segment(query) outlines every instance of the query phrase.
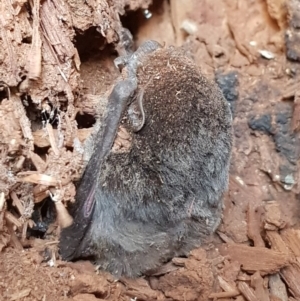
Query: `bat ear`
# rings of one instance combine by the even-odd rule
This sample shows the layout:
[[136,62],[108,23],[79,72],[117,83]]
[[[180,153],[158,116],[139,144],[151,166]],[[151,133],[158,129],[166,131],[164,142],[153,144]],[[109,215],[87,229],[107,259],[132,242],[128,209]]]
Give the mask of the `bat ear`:
[[145,115],[143,105],[143,89],[139,89],[137,95],[134,100],[130,105],[128,109],[128,119],[130,123],[131,128],[133,132],[137,132],[141,130],[143,127],[145,123]]

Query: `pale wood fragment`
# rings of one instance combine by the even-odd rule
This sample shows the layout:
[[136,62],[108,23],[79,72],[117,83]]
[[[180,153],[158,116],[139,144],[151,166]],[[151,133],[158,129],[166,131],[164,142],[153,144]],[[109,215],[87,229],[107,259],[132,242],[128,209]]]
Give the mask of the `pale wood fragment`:
[[4,192],[0,192],[0,213],[4,208],[5,200],[5,196]]
[[31,151],[30,150],[29,155],[31,160],[36,169],[39,173],[41,173],[45,172],[47,165],[45,161],[38,155],[35,153]]
[[209,296],[210,299],[215,299],[215,298],[219,299],[224,298],[232,298],[237,296],[241,294],[240,293],[239,291],[228,291],[226,292],[227,291],[223,292],[211,293]]
[[30,174],[24,177],[19,179],[20,182],[26,182],[31,183],[44,185],[49,186],[56,186],[60,184],[60,181],[53,177],[45,174],[33,173],[34,174]]
[[246,300],[251,301],[261,301],[256,296],[253,290],[244,282],[238,282],[238,288],[243,295],[246,299]]
[[14,216],[13,214],[8,211],[7,212],[6,210],[5,215],[6,220],[13,224],[17,227],[19,228],[23,225],[22,224],[19,219]]
[[222,279],[224,278],[220,276],[216,277],[218,278],[219,284],[222,289],[226,292],[230,292],[237,291],[237,290],[236,286],[234,286],[229,283],[224,279]]
[[22,216],[23,215],[25,210],[23,205],[18,197],[14,191],[12,191],[10,195],[10,196],[13,201],[13,205],[18,209],[19,213]]
[[288,301],[288,296],[286,287],[284,283],[281,279],[278,273],[269,276],[269,286],[271,295],[272,295],[278,298],[279,300],[284,301]]
[[29,296],[30,292],[31,292],[31,288],[26,288],[28,289],[24,289],[16,293],[11,295],[10,297],[10,301],[20,300],[21,299],[25,297]]
[[288,255],[282,252],[271,250],[266,248],[258,247],[250,247],[246,245],[238,244],[225,244],[220,247],[220,251],[221,255],[226,256],[230,256],[232,260],[238,261],[242,265],[241,269],[250,272],[260,271],[262,275],[273,273],[279,271],[283,267],[289,265],[289,259]]
[[58,147],[57,146],[56,140],[53,129],[52,125],[49,123],[47,123],[46,128],[49,138],[49,141],[52,149],[54,153],[54,154],[58,156],[60,152],[59,151]]

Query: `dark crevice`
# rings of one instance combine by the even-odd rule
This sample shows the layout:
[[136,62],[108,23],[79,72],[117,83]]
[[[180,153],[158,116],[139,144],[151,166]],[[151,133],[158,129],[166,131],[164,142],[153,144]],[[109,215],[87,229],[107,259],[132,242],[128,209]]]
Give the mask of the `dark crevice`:
[[78,113],[76,116],[76,121],[78,125],[78,129],[87,128],[88,128],[92,127],[95,123],[96,121],[94,116],[89,114],[82,114]]

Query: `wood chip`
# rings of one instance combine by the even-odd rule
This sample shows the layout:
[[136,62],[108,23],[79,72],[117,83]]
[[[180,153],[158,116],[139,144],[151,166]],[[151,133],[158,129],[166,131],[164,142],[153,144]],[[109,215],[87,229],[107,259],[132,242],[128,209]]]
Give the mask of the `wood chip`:
[[[299,245],[297,237],[299,233],[298,230],[288,229],[282,232],[282,237],[277,232],[273,231],[267,231],[267,237],[271,244],[272,249],[281,251],[281,253],[285,252],[290,258],[290,261],[295,261],[291,265],[286,267],[280,271],[280,274],[288,286],[290,291],[292,292],[295,297],[300,298],[300,286],[299,282],[300,274],[300,266],[295,259],[294,255],[298,254],[299,250]],[[283,237],[285,240],[284,242]]]
[[161,276],[171,272],[179,269],[178,265],[177,267],[173,262],[169,262],[159,267],[154,270],[147,272],[147,276]]
[[7,220],[11,223],[18,227],[19,229],[22,225],[22,224],[19,219],[14,216],[13,214],[8,211],[7,212],[6,210],[5,215],[6,220]]
[[286,287],[284,283],[281,279],[278,273],[269,276],[269,286],[271,295],[272,295],[278,298],[279,300],[284,301],[288,301],[288,296]]
[[244,282],[239,282],[238,284],[238,288],[243,295],[246,299],[246,300],[251,301],[261,301],[256,296],[253,290]]
[[251,277],[251,285],[254,289],[255,294],[260,301],[270,301],[268,287],[268,277],[262,278],[259,272],[255,272]]
[[271,246],[271,249],[277,251],[287,254],[291,253],[280,235],[277,231],[266,231],[266,236],[268,241]]
[[1,192],[0,195],[0,213],[4,208],[5,200],[5,196],[4,192]]
[[56,179],[53,177],[48,175],[35,173],[19,179],[20,180],[18,181],[31,183],[44,185],[49,186],[56,186],[60,184],[60,182]]
[[46,198],[50,196],[49,190],[48,189],[43,191],[42,191],[37,194],[34,195],[34,203],[39,203],[45,199]]
[[23,251],[23,247],[16,234],[13,228],[13,224],[8,221],[8,228],[10,236],[10,242],[16,249],[21,251],[22,249]]
[[256,247],[250,247],[245,245],[239,244],[225,244],[220,247],[220,251],[221,255],[226,256],[230,256],[232,260],[237,261],[242,265],[241,269],[250,272],[260,271],[262,275],[273,273],[277,272],[283,267],[288,265],[289,261],[289,257],[284,253],[272,250],[266,248]]
[[216,277],[218,278],[219,284],[222,289],[226,292],[232,292],[236,291],[237,293],[237,289],[236,286],[234,286],[230,284],[226,281],[220,276]]
[[26,297],[30,294],[31,290],[31,288],[26,288],[28,289],[24,289],[16,293],[11,295],[10,298],[11,301],[18,300],[22,298]]
[[218,276],[218,279],[220,287],[225,291],[223,292],[219,292],[210,294],[209,298],[213,298],[211,299],[218,298],[231,298],[240,295],[240,293],[238,289],[234,286],[230,284],[226,281],[220,276]]
[[40,34],[40,17],[39,13],[40,9],[40,0],[33,0],[31,3],[31,9],[33,17],[32,27],[33,25],[32,34],[32,41],[30,53],[29,57],[28,70],[28,78],[33,80],[37,80],[40,76],[41,72],[41,65],[42,57],[41,48],[42,44]]
[[286,229],[286,230],[281,232],[281,236],[283,240],[286,244],[287,246],[292,252],[296,257],[300,257],[300,230],[292,229]]
[[18,209],[19,213],[22,216],[23,215],[25,210],[23,205],[18,197],[14,191],[12,191],[10,195],[10,196],[13,201],[13,205]]
[[218,298],[216,299],[223,298],[230,298],[235,297],[241,294],[240,293],[239,291],[230,291],[232,292],[228,291],[230,292],[223,292],[211,293],[209,296],[210,299],[213,299]]
[[281,270],[280,274],[284,280],[286,282],[290,292],[291,292],[294,297],[298,300],[300,299],[300,281],[299,283],[300,275],[300,265],[296,263],[293,263],[293,264]]
[[[51,146],[50,145],[49,137],[44,133],[46,132],[42,129],[34,132],[33,131],[34,143],[35,145],[42,148],[47,147]],[[92,128],[85,128],[81,129],[77,129],[77,137],[81,143],[82,142],[83,142],[89,137],[93,130]],[[73,141],[70,136],[66,136],[64,142],[66,147],[73,147]],[[52,129],[54,134],[56,140],[58,136],[58,132],[56,129]]]
[[21,241],[24,242],[26,238],[28,226],[28,220],[26,220],[23,225],[22,232]]
[[234,241],[229,237],[225,234],[219,231],[217,233],[222,240],[227,243],[234,243]]
[[185,258],[180,258],[176,257],[172,259],[172,263],[176,265],[177,266],[184,267],[186,263],[186,261],[189,259]]
[[272,201],[274,202],[268,202],[265,206],[265,210],[264,221],[265,223],[264,228],[267,229],[272,230],[272,229],[276,230],[277,228],[280,229],[284,228],[286,226],[286,222],[283,220],[282,215],[282,211],[278,202]]
[[261,232],[261,222],[262,210],[257,210],[259,209],[253,206],[255,205],[251,202],[249,202],[248,207],[247,215],[248,223],[247,222],[248,228],[248,236],[253,242],[255,247],[265,247],[265,244],[260,234]]
[[15,116],[19,121],[20,126],[22,130],[23,136],[28,142],[28,144],[29,150],[33,151],[34,149],[33,141],[33,137],[31,129],[31,122],[27,116],[27,114],[24,107],[21,98],[16,95],[11,94],[11,100],[14,105],[14,114]]
[[159,291],[152,290],[148,283],[145,279],[141,278],[135,279],[131,279],[123,277],[121,277],[120,282],[121,282],[125,285],[127,290],[126,293],[129,297],[135,298],[139,300],[157,300],[159,295]]
[[281,301],[283,300],[275,296],[270,294],[270,301]]
[[60,152],[59,151],[58,146],[57,148],[56,138],[54,134],[53,128],[51,124],[49,123],[47,123],[46,128],[47,132],[49,136],[49,138],[50,144],[52,149],[55,154],[56,155],[58,156]]
[[47,164],[46,163],[40,156],[35,153],[31,151],[30,150],[29,155],[31,160],[36,169],[39,173],[43,173],[46,169]]

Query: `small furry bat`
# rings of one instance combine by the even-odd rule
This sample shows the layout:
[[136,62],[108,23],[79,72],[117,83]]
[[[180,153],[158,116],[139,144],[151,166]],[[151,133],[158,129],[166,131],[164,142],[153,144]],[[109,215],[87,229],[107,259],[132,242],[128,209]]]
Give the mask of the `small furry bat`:
[[187,255],[192,249],[200,246],[216,229],[220,223],[222,212],[222,195],[227,188],[229,165],[232,143],[232,119],[229,106],[216,84],[205,78],[192,60],[185,56],[184,52],[172,47],[163,47],[154,41],[147,41],[134,52],[119,58],[115,62],[122,70],[122,79],[116,83],[109,97],[105,117],[97,134],[94,151],[77,189],[76,202],[71,211],[74,221],[71,226],[62,230],[60,240],[60,251],[63,259],[70,260],[85,258],[93,260],[100,268],[118,276],[136,277],[154,270],[173,257]]

